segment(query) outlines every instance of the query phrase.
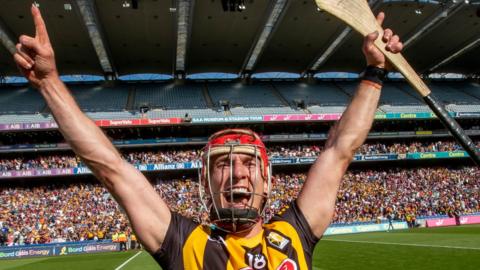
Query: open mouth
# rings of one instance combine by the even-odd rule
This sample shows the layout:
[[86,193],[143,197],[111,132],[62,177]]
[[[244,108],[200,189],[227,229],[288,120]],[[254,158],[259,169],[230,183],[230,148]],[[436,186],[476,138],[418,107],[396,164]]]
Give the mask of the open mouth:
[[242,187],[234,187],[234,188],[226,190],[223,194],[224,197],[226,202],[228,203],[229,207],[233,207],[238,208],[240,207],[243,208],[251,203],[250,201],[253,197],[251,192],[246,188]]

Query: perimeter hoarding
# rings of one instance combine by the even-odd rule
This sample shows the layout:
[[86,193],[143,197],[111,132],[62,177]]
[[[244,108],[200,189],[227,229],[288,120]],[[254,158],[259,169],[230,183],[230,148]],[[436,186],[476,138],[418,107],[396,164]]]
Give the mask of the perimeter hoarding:
[[29,130],[46,129],[57,129],[58,125],[54,122],[41,122],[39,123],[20,123],[4,124],[0,124],[0,130],[5,131]]
[[454,226],[456,225],[456,221],[455,218],[440,218],[438,219],[431,219],[426,221],[426,226],[429,227],[441,227],[450,226]]
[[4,171],[0,172],[0,178],[10,178],[10,177],[14,178],[19,177],[17,178],[29,177],[48,176],[69,175],[76,174],[74,169],[80,169],[78,168],[69,168],[65,169],[35,169],[23,170],[15,171],[17,170]]
[[[401,154],[387,154],[365,155],[355,155],[353,161],[359,162],[376,161],[390,161],[408,159],[426,159],[449,158],[464,158],[469,156],[465,151],[456,151],[454,152],[441,152],[423,153]],[[58,169],[34,169],[17,171],[13,170],[0,172],[0,179],[11,178],[22,178],[48,176],[67,175],[75,175],[92,174],[91,170],[87,167],[74,167],[76,168]],[[202,167],[200,160],[195,160],[191,162],[177,163],[147,164],[143,165],[134,165],[135,168],[141,171],[153,171],[174,170],[197,169]],[[316,156],[310,157],[272,157],[271,160],[272,165],[309,165],[316,161]]]
[[[179,124],[183,122],[183,118],[145,118],[143,119],[124,119],[112,120],[114,119],[96,120],[94,121],[97,126],[102,127],[119,127],[140,126],[163,125],[172,125]],[[0,124],[0,131],[7,131],[30,130],[53,129],[57,129],[58,127],[57,123],[53,121],[49,122],[25,123]]]
[[[456,219],[454,218],[438,218],[434,219],[427,219],[426,222],[426,226],[429,227],[438,227],[453,226],[458,225]],[[475,215],[460,216],[458,220],[460,225],[476,224],[480,224],[480,215],[474,214]]]
[[242,122],[261,122],[262,120],[262,116],[232,116],[228,117],[193,117],[191,123],[197,124],[198,123],[221,123]]
[[101,244],[90,244],[86,245],[82,244],[77,244],[59,245],[55,248],[54,253],[54,255],[58,255],[59,256],[76,254],[93,253],[106,252],[119,251],[119,244],[117,243],[103,243]]
[[0,259],[8,259],[30,257],[60,256],[67,255],[78,254],[93,253],[106,252],[119,251],[120,247],[118,243],[106,242],[108,243],[94,242],[82,243],[81,241],[76,243],[55,243],[40,245],[31,245],[7,247],[0,247]]
[[[341,226],[333,226],[328,227],[324,234],[325,235],[351,234],[356,233],[370,232],[383,231],[387,231],[390,224],[386,223],[381,223],[383,224],[369,224],[363,225]],[[393,227],[395,230],[402,229],[407,229],[408,227],[407,223],[405,222],[393,222]]]
[[10,259],[17,258],[30,257],[49,256],[53,256],[54,254],[54,247],[29,247],[26,246],[22,247],[16,247],[0,248],[0,259]]
[[265,122],[269,122],[296,121],[331,121],[338,120],[340,119],[342,114],[338,113],[334,113],[336,114],[289,114],[281,115],[283,114],[271,115],[264,115],[263,117],[263,121]]
[[461,216],[459,221],[461,225],[474,224],[480,224],[480,216]]

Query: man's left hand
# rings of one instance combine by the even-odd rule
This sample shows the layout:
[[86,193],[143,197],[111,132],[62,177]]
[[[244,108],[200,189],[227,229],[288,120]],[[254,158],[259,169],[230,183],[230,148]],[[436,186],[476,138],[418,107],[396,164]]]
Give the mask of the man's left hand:
[[[392,65],[387,61],[385,56],[374,44],[375,40],[379,37],[379,31],[374,31],[376,32],[371,33],[365,37],[363,47],[362,49],[366,59],[367,65],[375,66],[380,68],[384,68],[388,70],[392,70]],[[391,29],[388,28],[384,30],[382,40],[385,44],[385,49],[390,52],[395,53],[401,52],[403,48],[403,44],[400,40],[399,36],[394,34]],[[382,25],[385,18],[385,14],[381,11],[376,18],[379,25]]]

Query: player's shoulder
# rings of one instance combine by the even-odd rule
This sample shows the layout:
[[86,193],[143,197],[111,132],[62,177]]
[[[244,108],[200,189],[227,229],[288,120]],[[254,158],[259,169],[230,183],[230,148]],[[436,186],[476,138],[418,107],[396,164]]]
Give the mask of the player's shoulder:
[[270,229],[280,229],[284,228],[285,230],[289,230],[292,224],[296,222],[296,215],[291,212],[295,212],[295,208],[294,204],[290,203],[283,206],[265,225],[264,223],[264,227]]
[[205,226],[198,222],[192,218],[184,216],[178,213],[172,211],[171,214],[171,221],[169,226],[169,230],[175,231],[179,231],[190,232],[197,228],[201,227],[202,228]]
[[295,200],[283,206],[272,218],[266,225],[265,227],[271,229],[277,230],[283,232],[288,232],[290,231],[295,232],[301,236],[311,240],[311,242],[315,242],[319,240],[317,237],[315,237],[306,219],[301,210],[298,206]]
[[270,220],[269,223],[279,222],[283,221],[287,221],[298,215],[299,211],[300,211],[296,205],[296,201],[292,201],[282,206],[275,214]]
[[191,218],[187,217],[175,212],[171,211],[171,220],[161,248],[152,253],[153,258],[165,269],[171,269],[169,266],[183,264],[183,255],[182,251],[193,242],[198,242],[198,240],[208,237],[208,228],[200,223]]

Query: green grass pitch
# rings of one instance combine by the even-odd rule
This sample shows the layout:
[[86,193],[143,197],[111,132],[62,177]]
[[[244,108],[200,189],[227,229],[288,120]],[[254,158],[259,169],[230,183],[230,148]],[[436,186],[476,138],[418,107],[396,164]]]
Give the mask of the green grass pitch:
[[[324,237],[316,247],[313,260],[314,270],[353,269],[460,269],[480,269],[480,225],[469,226],[407,230],[392,232],[381,232],[332,236]],[[31,258],[12,260],[0,260],[0,270],[45,270],[62,269],[81,270],[92,269],[133,270],[147,270],[160,269],[149,255],[144,251],[137,255],[138,251],[66,256],[64,257]]]

